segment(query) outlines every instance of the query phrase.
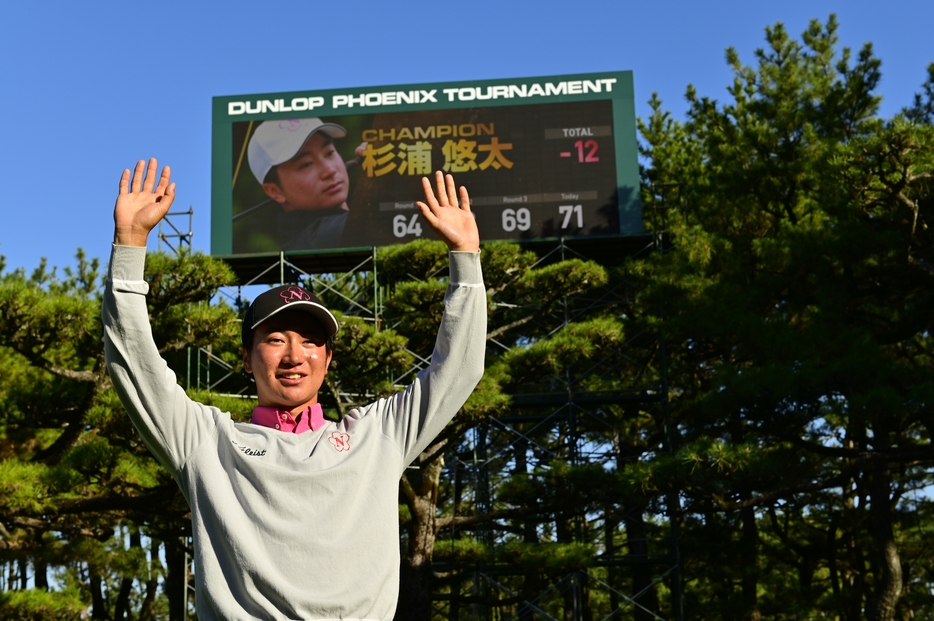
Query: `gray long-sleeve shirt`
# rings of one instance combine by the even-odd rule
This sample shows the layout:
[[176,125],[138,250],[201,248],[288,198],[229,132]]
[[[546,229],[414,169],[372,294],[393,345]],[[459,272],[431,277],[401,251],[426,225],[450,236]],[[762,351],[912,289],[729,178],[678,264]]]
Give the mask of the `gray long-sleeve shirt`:
[[450,253],[451,279],[445,298],[445,310],[429,368],[401,393],[352,411],[339,423],[329,422],[321,428],[296,435],[254,425],[234,423],[229,414],[189,399],[159,355],[152,338],[145,298],[149,288],[142,276],[146,249],[114,246],[103,307],[106,358],[110,376],[128,412],[150,450],[173,475],[192,509],[197,608],[200,619],[391,620],[397,603],[399,574],[398,481],[404,470],[455,415],[482,376],[486,328],[486,302],[478,253]]

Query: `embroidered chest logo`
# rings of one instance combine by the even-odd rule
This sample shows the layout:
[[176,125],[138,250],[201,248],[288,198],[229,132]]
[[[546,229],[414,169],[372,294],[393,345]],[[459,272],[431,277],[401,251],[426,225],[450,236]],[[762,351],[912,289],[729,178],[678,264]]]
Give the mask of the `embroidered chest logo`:
[[266,456],[266,449],[259,450],[237,444],[235,441],[231,441],[238,450],[245,455],[250,456]]
[[338,452],[350,451],[350,438],[349,434],[335,431],[328,438],[328,440]]

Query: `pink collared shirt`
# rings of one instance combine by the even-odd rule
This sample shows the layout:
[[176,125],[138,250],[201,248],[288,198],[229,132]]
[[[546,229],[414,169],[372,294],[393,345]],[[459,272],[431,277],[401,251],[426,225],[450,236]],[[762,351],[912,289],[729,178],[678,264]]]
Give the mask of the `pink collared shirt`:
[[315,431],[326,423],[321,405],[316,403],[304,409],[295,420],[288,411],[266,406],[258,406],[254,408],[250,422],[285,432],[298,434],[310,430]]

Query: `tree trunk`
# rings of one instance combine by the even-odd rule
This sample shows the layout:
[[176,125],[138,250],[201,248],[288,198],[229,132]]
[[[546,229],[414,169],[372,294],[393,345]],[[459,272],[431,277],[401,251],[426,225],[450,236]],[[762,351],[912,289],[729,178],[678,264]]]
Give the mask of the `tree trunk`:
[[122,578],[120,587],[115,604],[114,617],[114,621],[125,621],[127,613],[129,609],[129,597],[131,592],[133,581],[131,576]]
[[837,558],[837,543],[836,534],[838,529],[839,515],[837,512],[831,512],[830,517],[830,522],[827,533],[826,550],[829,575],[829,579],[834,601],[840,617],[841,621],[847,621],[844,615],[843,604]]
[[865,559],[858,535],[851,530],[856,527],[850,526],[851,531],[846,534],[846,548],[849,568],[847,574],[844,578],[844,614],[840,616],[842,621],[859,621],[862,617],[862,611],[866,589],[864,571]]
[[590,577],[586,570],[581,570],[577,575],[577,586],[578,600],[577,615],[576,619],[580,621],[594,621],[593,613],[590,603]]
[[394,618],[398,621],[431,621],[432,611],[432,570],[430,562],[415,566],[403,561],[401,568],[400,577],[400,591],[398,605]]
[[26,558],[22,558],[17,561],[19,573],[20,586],[20,590],[27,590],[28,586],[28,562]]
[[146,583],[144,599],[139,611],[139,621],[155,621],[154,605],[158,584],[158,580],[161,573],[161,563],[159,557],[159,553],[160,543],[158,539],[150,538],[150,555],[148,579]]
[[657,592],[654,586],[648,562],[648,535],[644,515],[645,507],[644,503],[629,503],[625,511],[624,518],[627,541],[627,546],[631,559],[635,563],[632,567],[632,598],[636,605],[633,616],[636,621],[650,621],[656,618],[659,605]]
[[[463,467],[459,462],[455,453],[453,461],[455,465],[454,470],[454,496],[452,501],[454,516],[460,515],[461,500],[463,493]],[[449,618],[456,621],[460,618],[461,596],[461,591],[462,585],[461,581],[457,576],[453,576],[451,583],[451,597],[449,605]],[[458,537],[455,524],[451,524],[451,534],[450,534],[452,541]]]
[[893,621],[902,589],[902,572],[900,558],[895,539],[892,521],[892,500],[890,494],[890,475],[884,463],[878,463],[874,465],[871,478],[870,497],[871,532],[875,547],[876,585],[873,600],[867,611],[867,618],[871,621]]
[[33,561],[35,574],[35,587],[40,590],[48,591],[49,589],[48,574],[47,576],[48,566],[45,560],[41,559],[36,559]]
[[92,610],[91,619],[98,620],[109,621],[110,617],[108,613],[103,591],[103,582],[101,577],[95,569],[89,567],[89,578],[92,601]]
[[402,496],[410,511],[411,519],[408,525],[408,556],[402,560],[400,571],[400,595],[395,618],[399,621],[431,621],[432,607],[432,586],[433,572],[431,563],[436,535],[436,514],[439,481],[444,462],[442,456],[432,459],[430,455],[424,453],[419,459],[417,472],[406,473],[399,484]]
[[[114,621],[124,621],[129,611],[130,604],[129,600],[135,575],[130,574],[122,576],[119,592],[115,603],[114,616]],[[138,528],[132,526],[130,529],[129,543],[130,549],[141,547],[141,539]]]
[[[863,514],[867,505],[866,496],[867,477],[862,476],[851,480],[844,486],[843,503],[840,524],[841,537],[835,549],[843,552],[844,563],[841,573],[841,584],[842,600],[840,606],[840,621],[860,621],[863,617],[863,606],[866,601],[865,557],[862,545]],[[845,448],[853,449],[858,446],[850,436],[861,436],[848,429],[848,436],[844,443]]]
[[[760,621],[761,615],[758,605],[757,595],[758,583],[758,548],[759,538],[754,507],[748,507],[740,510],[742,526],[741,543],[741,569],[742,575],[741,582],[742,598],[744,617],[750,621]],[[745,500],[749,498],[750,494],[743,494]]]
[[164,541],[164,545],[167,568],[167,574],[164,581],[164,589],[169,602],[169,621],[187,621],[187,612],[186,607],[188,570],[185,551],[182,538],[177,536],[169,536]]
[[[561,589],[561,595],[563,599],[563,604],[564,612],[562,617],[563,621],[580,621],[576,616],[577,611],[578,589],[577,581],[570,575],[563,578],[569,584]],[[555,538],[557,543],[570,543],[574,541],[574,526],[571,520],[558,516],[555,521]]]
[[[517,614],[518,621],[535,621],[536,614],[530,606],[524,604],[533,601],[542,593],[541,576],[538,572],[526,571],[522,581],[519,595],[521,600]],[[525,436],[520,436],[515,442],[514,460],[515,462],[514,475],[524,475],[528,473],[528,442]],[[527,544],[537,544],[539,539],[535,521],[531,518],[522,519],[522,528],[523,542]],[[520,425],[519,429],[520,433],[524,431],[524,427]]]
[[[623,520],[626,532],[626,544],[632,566],[632,598],[636,605],[634,609],[634,620],[639,621],[655,619],[659,608],[657,589],[652,583],[652,577],[649,571],[648,559],[649,555],[648,536],[644,515],[647,505],[643,502],[623,503]],[[614,445],[617,472],[624,472],[627,463],[636,460],[643,452],[640,447],[624,444],[622,436],[617,432],[614,438]],[[615,556],[616,550],[613,538],[618,521],[611,521],[607,512],[606,550],[609,557]],[[608,567],[609,584],[614,589],[619,587],[612,578],[617,572],[613,564]],[[611,610],[615,611],[619,606],[619,596],[611,591],[610,598]],[[621,619],[623,614],[614,612],[612,619]]]
[[[611,563],[607,566],[607,582],[611,589],[609,593],[609,606],[610,612],[607,618],[610,621],[621,621],[623,617],[620,609],[620,598],[617,592],[622,590],[620,574],[616,566]],[[617,551],[615,537],[619,524],[618,519],[612,515],[612,507],[608,505],[604,507],[604,545],[607,560],[611,561],[616,557]]]

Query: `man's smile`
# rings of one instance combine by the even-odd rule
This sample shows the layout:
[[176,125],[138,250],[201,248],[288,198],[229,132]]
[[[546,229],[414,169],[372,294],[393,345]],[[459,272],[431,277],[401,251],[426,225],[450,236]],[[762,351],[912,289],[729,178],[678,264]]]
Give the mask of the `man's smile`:
[[297,381],[303,379],[306,375],[302,373],[292,372],[287,373],[281,373],[277,374],[277,377],[283,380],[288,381]]

